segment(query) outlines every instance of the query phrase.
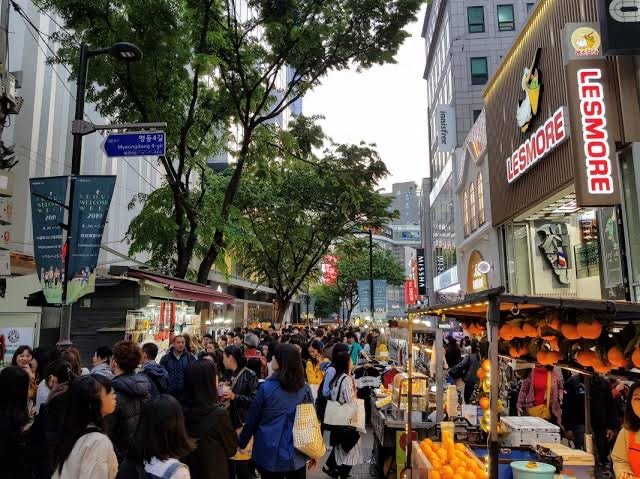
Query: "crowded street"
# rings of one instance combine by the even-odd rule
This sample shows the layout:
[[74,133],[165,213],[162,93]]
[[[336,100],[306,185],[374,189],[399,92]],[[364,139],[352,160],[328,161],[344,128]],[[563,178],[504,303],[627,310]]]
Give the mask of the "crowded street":
[[0,0],[0,479],[640,479],[640,0]]

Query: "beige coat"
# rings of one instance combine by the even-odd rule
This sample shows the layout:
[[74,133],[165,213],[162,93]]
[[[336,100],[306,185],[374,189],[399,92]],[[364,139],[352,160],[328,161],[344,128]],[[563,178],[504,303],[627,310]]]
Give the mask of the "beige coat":
[[[632,474],[631,468],[628,457],[629,439],[629,434],[633,434],[628,430],[623,427],[619,433],[613,449],[611,455],[615,477],[619,479],[623,476],[624,473]],[[636,444],[640,442],[640,433],[636,433],[635,440]]]
[[51,479],[82,479],[86,478],[97,479],[115,479],[118,471],[118,462],[110,439],[104,434],[97,432],[93,432],[80,437],[74,446],[74,448],[64,464],[60,474],[57,469]]

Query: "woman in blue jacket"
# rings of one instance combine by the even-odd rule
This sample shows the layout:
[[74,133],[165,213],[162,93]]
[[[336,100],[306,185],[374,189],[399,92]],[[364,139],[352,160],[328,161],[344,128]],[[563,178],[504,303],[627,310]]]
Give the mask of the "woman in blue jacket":
[[252,457],[263,479],[304,479],[306,475],[306,464],[309,460],[309,469],[316,466],[315,460],[311,460],[294,448],[293,437],[293,428],[297,406],[302,403],[313,401],[310,387],[306,383],[300,352],[294,345],[282,344],[276,348],[272,363],[274,374],[262,384],[252,404],[243,429],[239,438],[239,447],[244,450],[252,436],[254,439]]

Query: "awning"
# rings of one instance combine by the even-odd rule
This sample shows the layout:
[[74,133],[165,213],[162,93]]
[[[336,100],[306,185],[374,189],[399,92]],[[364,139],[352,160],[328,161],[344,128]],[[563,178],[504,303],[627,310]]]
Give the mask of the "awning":
[[235,297],[215,290],[204,285],[176,278],[124,266],[112,266],[109,271],[110,275],[146,280],[163,285],[175,298],[187,301],[198,301],[208,303],[235,304]]

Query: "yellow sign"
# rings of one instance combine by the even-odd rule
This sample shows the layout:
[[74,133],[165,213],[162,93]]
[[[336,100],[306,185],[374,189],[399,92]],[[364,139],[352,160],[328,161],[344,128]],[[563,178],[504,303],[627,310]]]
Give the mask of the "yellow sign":
[[600,56],[601,37],[598,31],[590,27],[583,26],[576,29],[571,36],[571,43],[577,56]]

